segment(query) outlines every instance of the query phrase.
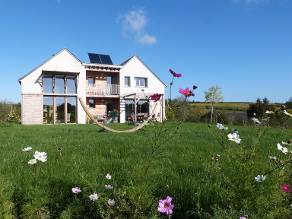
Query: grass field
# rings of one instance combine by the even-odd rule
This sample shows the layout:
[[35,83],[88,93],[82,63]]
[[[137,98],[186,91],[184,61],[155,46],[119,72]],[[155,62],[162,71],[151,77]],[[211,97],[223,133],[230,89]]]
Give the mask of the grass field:
[[[14,125],[10,126],[0,125],[0,218],[115,218],[150,218],[163,217],[157,211],[158,201],[168,195],[172,197],[175,205],[173,218],[237,218],[241,215],[247,215],[251,218],[287,218],[292,215],[291,198],[279,190],[279,183],[292,181],[290,173],[279,179],[279,173],[268,175],[266,181],[260,184],[255,182],[254,177],[270,170],[273,166],[268,156],[285,156],[277,151],[276,144],[292,137],[292,131],[279,129],[269,128],[264,131],[250,127],[237,127],[242,139],[241,145],[226,140],[225,135],[214,127],[209,127],[205,124],[185,123],[177,130],[178,123],[167,123],[164,127],[160,125],[149,125],[144,130],[131,134],[116,134],[104,132],[92,125],[26,126]],[[27,163],[35,150],[47,152],[48,156],[47,162],[31,165]],[[93,203],[87,197],[95,191],[101,194],[101,199]],[[103,201],[110,197],[116,199],[116,206],[108,207]],[[76,186],[81,187],[82,192],[77,196],[71,193],[71,188]],[[104,186],[108,182],[114,186],[114,191],[105,191]],[[30,145],[34,150],[27,152],[22,152],[22,148]],[[107,172],[112,175],[112,182],[104,178]],[[257,133],[264,134],[262,138],[258,141]],[[119,128],[127,128],[126,124]]]

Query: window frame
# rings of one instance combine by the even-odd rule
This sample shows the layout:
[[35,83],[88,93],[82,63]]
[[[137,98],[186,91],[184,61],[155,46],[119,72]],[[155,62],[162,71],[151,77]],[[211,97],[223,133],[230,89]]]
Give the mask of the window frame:
[[[88,98],[88,102],[89,108],[92,108],[90,109],[95,108],[96,103],[95,105],[95,99],[93,98]],[[90,102],[90,100],[93,100],[93,103],[91,103]],[[94,105],[92,106],[91,104],[92,104]]]
[[[131,87],[131,77],[129,76],[124,76],[124,86],[127,87]],[[126,84],[126,79],[128,79],[128,84]]]
[[[146,77],[136,77],[134,78],[135,82],[135,87],[142,88],[148,88],[148,78]],[[144,87],[142,84],[141,86],[139,82],[139,85],[137,85],[137,81],[142,80],[140,79],[144,79]]]

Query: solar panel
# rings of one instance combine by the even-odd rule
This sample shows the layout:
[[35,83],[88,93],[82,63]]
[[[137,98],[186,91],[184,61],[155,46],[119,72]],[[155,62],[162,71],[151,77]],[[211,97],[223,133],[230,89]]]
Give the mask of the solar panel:
[[89,59],[90,59],[90,63],[101,64],[113,65],[112,61],[109,55],[98,54],[92,53],[88,53]]

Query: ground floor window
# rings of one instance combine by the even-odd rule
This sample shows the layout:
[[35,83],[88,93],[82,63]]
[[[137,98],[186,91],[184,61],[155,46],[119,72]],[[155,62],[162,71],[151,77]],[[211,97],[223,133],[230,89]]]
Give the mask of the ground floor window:
[[77,112],[77,100],[75,96],[44,96],[43,99],[43,123],[46,124],[55,124],[72,123],[76,123],[77,119],[76,120]]
[[134,99],[129,99],[125,101],[126,117],[126,121],[141,121],[149,117],[149,101],[147,100],[140,100],[137,102],[136,109],[136,120],[135,117],[135,106]]

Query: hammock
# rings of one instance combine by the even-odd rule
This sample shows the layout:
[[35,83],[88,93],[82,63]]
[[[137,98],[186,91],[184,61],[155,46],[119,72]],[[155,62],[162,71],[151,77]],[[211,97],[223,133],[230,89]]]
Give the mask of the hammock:
[[88,110],[82,99],[79,96],[79,100],[83,109],[86,113],[87,115],[95,124],[108,131],[116,133],[131,133],[143,128],[152,118],[152,116],[154,113],[157,106],[157,102],[155,105],[152,111],[152,112],[148,118],[144,122],[137,126],[133,128],[125,130],[119,130],[113,129],[107,126],[102,123],[97,121]]

